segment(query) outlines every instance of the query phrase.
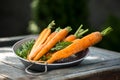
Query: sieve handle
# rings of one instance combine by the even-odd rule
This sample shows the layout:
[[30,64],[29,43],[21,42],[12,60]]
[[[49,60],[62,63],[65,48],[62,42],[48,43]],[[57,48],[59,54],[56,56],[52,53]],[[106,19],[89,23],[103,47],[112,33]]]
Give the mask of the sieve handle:
[[48,71],[47,64],[46,62],[44,66],[44,71],[40,72],[34,72],[30,70],[30,66],[31,67],[36,63],[33,63],[31,64],[25,68],[25,72],[28,74],[33,75],[39,75],[44,74]]

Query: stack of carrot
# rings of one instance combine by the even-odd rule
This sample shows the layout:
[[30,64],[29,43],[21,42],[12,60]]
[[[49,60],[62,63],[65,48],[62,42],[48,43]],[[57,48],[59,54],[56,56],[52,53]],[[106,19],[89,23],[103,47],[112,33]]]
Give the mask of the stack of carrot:
[[[83,33],[84,35],[88,30],[87,28],[86,30],[82,29],[82,24],[75,33],[76,34],[70,34],[68,33],[72,30],[70,26],[67,26],[67,27],[63,29],[59,28],[56,28],[56,29],[53,33],[51,29],[55,24],[53,20],[48,26],[47,28],[46,28],[40,33],[33,46],[30,53],[28,54],[27,59],[31,61],[41,61],[43,57],[48,57],[48,56],[50,57],[45,60],[45,63],[46,61],[49,65],[50,64],[56,61],[61,59],[66,58],[83,50],[84,50],[89,47],[97,43],[102,40],[102,37],[109,33],[112,29],[111,27],[106,28],[106,29],[101,32],[97,31],[98,32],[94,32],[83,37]],[[58,50],[56,51],[51,52],[51,49],[55,47],[58,43],[62,43],[62,42],[66,43],[70,42],[70,44],[66,45],[68,46],[60,45],[60,46]],[[64,46],[64,48],[62,47]]]

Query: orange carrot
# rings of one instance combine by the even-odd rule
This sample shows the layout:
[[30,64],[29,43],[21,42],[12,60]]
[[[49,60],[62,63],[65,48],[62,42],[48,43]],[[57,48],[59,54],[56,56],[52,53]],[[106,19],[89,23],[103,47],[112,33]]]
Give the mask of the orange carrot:
[[61,50],[56,52],[57,53],[53,53],[52,57],[48,60],[47,59],[47,63],[49,63],[49,64],[54,62],[55,61],[63,58],[67,58],[67,57],[71,56],[71,55],[81,51],[89,47],[90,46],[91,46],[96,43],[100,41],[102,38],[101,34],[98,32],[94,32],[96,33],[93,33],[89,35],[84,37],[85,38],[79,39],[74,40],[72,44],[65,48]]
[[31,57],[34,58],[43,47],[55,36],[60,29],[59,26],[55,31],[50,34],[47,39],[43,44],[39,44],[37,48],[36,46],[36,50],[35,48],[33,53],[35,54]]
[[65,41],[69,41],[70,42],[76,39],[76,36],[71,34],[72,35],[70,35],[63,40]]
[[61,30],[59,26],[55,31],[51,33],[45,42],[44,45],[46,45],[57,33],[58,32]]
[[35,49],[33,53],[34,53],[34,56],[33,54],[32,59],[36,56],[45,45],[49,42],[52,37],[56,35],[57,32],[54,32],[50,34],[50,35],[45,42],[46,43],[44,43],[40,45]]
[[[33,46],[29,55],[28,55],[28,57],[27,57],[28,60],[31,60],[32,58],[35,57],[35,55],[38,53],[35,53],[35,50],[37,52],[38,49],[39,47],[39,49],[43,47],[40,47],[41,44],[43,44],[47,38],[50,35],[51,32],[51,28],[55,25],[54,21],[51,22],[51,23],[48,25],[48,27],[44,29],[39,35],[39,37],[36,39],[35,44]],[[36,50],[37,49],[37,50]]]
[[77,38],[81,38],[83,34],[85,34],[88,30],[87,28],[86,30],[82,29],[83,24],[82,26],[82,23],[80,26],[75,33],[76,34],[72,34],[65,38],[64,41],[70,41],[70,42],[76,39]]
[[65,37],[71,29],[72,28],[68,27],[66,28],[65,28],[61,30],[48,42],[41,50],[35,57],[33,60],[35,61],[39,59],[40,58],[50,50],[54,45]]
[[65,48],[61,50],[54,53],[53,53],[52,57],[48,60],[47,61],[48,64],[55,62],[54,61],[69,57],[70,56],[83,50],[84,50],[89,47],[101,41],[102,40],[102,36],[104,35],[112,29],[110,28],[109,30],[108,27],[105,31],[100,33],[101,32],[94,32],[90,34],[89,34],[86,36],[80,39],[78,39],[74,40],[72,44],[71,44]]
[[57,33],[58,32],[55,32],[51,33],[49,37],[47,39],[44,44],[46,45]]

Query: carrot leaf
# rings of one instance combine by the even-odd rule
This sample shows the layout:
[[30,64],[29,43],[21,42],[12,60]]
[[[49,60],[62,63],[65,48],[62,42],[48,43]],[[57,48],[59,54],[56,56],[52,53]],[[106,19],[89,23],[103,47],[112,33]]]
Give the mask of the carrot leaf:
[[102,36],[106,36],[108,34],[113,30],[111,26],[109,27],[108,27],[102,31],[101,32]]
[[56,47],[51,48],[50,52],[54,52],[62,49],[66,47],[72,43],[73,42],[63,41],[62,42],[58,42],[55,46]]
[[56,28],[55,32],[58,32],[62,29],[59,27],[57,28]]
[[82,23],[79,28],[77,30],[74,35],[77,36],[77,35],[83,26]]
[[79,28],[77,30],[74,35],[78,38],[81,38],[83,35],[84,34],[89,31],[87,30],[89,29],[84,29],[86,30],[82,29],[83,25],[81,24]]
[[69,32],[73,29],[69,26],[66,27],[68,31]]
[[53,21],[55,20],[51,21],[51,24],[50,22],[47,28],[51,28],[55,25],[55,21]]
[[34,44],[35,40],[30,40],[32,41],[29,41],[21,45],[21,47],[16,50],[16,54],[21,57],[26,59],[27,57],[27,56],[32,48],[33,44]]
[[81,38],[83,35],[84,34],[89,31],[87,30],[89,29],[83,30],[85,29],[81,29],[81,30],[77,35],[76,37],[79,38]]

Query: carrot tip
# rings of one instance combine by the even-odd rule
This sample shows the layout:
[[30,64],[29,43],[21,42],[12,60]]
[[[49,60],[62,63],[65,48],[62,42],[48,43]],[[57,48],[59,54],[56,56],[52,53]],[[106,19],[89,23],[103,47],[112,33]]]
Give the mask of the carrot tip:
[[101,32],[102,36],[106,36],[107,35],[113,30],[111,26],[109,26],[109,27],[105,29],[102,31]]
[[74,35],[76,36],[79,32],[83,26],[82,24],[81,24],[78,29],[75,33]]
[[70,26],[67,26],[66,29],[70,32],[72,29]]
[[55,21],[54,20],[52,21],[51,22],[48,26],[47,28],[51,28],[55,25]]
[[84,34],[89,31],[88,30],[87,28],[86,30],[82,29],[83,25],[81,24],[77,30],[74,35],[78,38],[81,38],[83,34]]

